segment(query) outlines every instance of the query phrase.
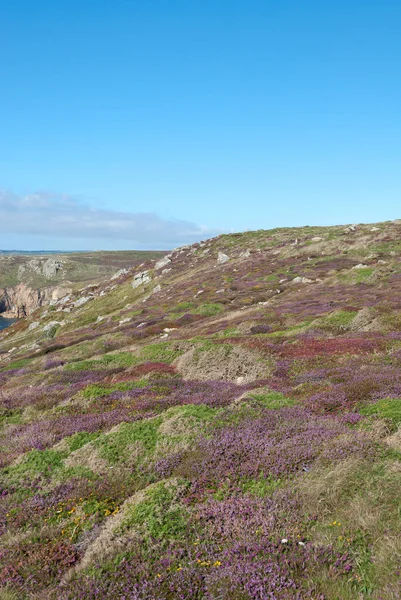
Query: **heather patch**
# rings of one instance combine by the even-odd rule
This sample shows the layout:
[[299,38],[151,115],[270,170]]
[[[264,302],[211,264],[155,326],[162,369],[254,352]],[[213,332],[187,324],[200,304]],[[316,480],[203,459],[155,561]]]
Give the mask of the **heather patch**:
[[[132,289],[132,273],[86,291],[94,299],[81,307],[67,306],[66,321],[53,340],[39,333],[55,316],[56,306],[44,318],[38,310],[41,327],[28,332],[26,322],[1,334],[0,378],[0,588],[19,598],[176,600],[260,600],[268,599],[385,600],[399,596],[400,552],[400,499],[401,290],[398,255],[400,224],[385,223],[376,234],[370,226],[286,229],[225,236],[172,252],[169,274],[158,272],[161,291],[151,294],[156,283]],[[215,269],[219,250],[231,259]],[[298,274],[315,282],[290,284]],[[152,264],[140,266],[154,275]]]

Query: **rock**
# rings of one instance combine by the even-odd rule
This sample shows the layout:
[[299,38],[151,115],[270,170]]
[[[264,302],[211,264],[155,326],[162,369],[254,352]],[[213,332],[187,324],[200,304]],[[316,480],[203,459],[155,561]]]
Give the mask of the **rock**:
[[245,259],[250,257],[251,256],[251,252],[250,249],[248,249],[240,253],[239,258],[241,259]]
[[29,325],[28,330],[29,331],[31,331],[37,328],[40,324],[40,322],[38,321],[34,321],[36,322],[33,322]]
[[223,289],[218,290],[214,293],[219,294],[226,292],[225,291],[224,287]]
[[61,323],[57,321],[51,321],[45,325],[43,329],[44,332],[47,332],[56,327],[62,326],[61,325]]
[[167,273],[171,272],[172,269],[171,268],[167,268],[162,270],[162,275],[169,274]]
[[42,269],[43,275],[48,279],[54,278],[63,268],[63,265],[61,261],[53,259],[54,258],[48,258],[43,264]]
[[132,288],[135,289],[141,285],[145,285],[151,282],[151,277],[148,270],[145,270],[135,275],[132,284]]
[[348,233],[356,231],[357,227],[356,225],[351,225],[345,229],[345,233]]
[[110,281],[117,279],[123,275],[125,275],[129,273],[128,269],[121,269],[115,273],[111,278]]
[[105,319],[105,316],[98,316],[96,322],[97,323],[99,323]]
[[169,254],[158,261],[156,263],[154,268],[156,269],[154,270],[158,270],[167,266],[172,262]]
[[387,261],[382,260],[378,260],[377,263],[378,264],[387,264]]
[[304,284],[309,283],[313,283],[313,280],[309,279],[305,277],[302,277],[298,276],[294,278],[291,283],[296,283],[296,284],[300,283]]
[[361,264],[358,264],[351,268],[354,270],[363,269],[368,267],[368,265],[360,263]]
[[311,238],[311,241],[314,242],[318,242],[323,240],[323,238],[318,236]]
[[4,316],[9,317],[24,318],[40,307],[51,298],[51,291],[49,287],[42,290],[38,289],[33,289],[23,283],[20,283],[14,287],[7,287],[1,290],[0,291],[0,311]]
[[238,378],[237,376],[236,382],[239,386],[241,384],[245,381],[245,377],[243,376],[239,376]]
[[160,292],[161,292],[162,289],[160,284],[159,284],[157,285],[156,285],[152,292],[152,294],[156,294]]
[[80,307],[84,305],[91,300],[93,300],[93,297],[85,296],[84,296],[73,303],[74,307],[76,308]]
[[126,318],[125,318],[119,321],[120,326],[121,325],[129,322],[133,319],[129,317],[128,317]]
[[229,261],[230,259],[230,257],[224,253],[220,251],[218,253],[217,263],[219,264],[223,264]]
[[165,333],[169,333],[178,329],[179,328],[164,328],[163,330]]
[[380,228],[376,227],[372,227],[370,230],[371,232],[380,231]]

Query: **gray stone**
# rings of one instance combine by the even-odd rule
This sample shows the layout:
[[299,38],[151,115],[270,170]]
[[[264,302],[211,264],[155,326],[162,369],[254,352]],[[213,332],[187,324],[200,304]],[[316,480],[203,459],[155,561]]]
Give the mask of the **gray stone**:
[[123,275],[125,275],[129,273],[128,269],[121,269],[115,273],[111,278],[110,281],[117,279]]
[[74,301],[74,307],[78,308],[84,305],[88,302],[94,298],[92,297],[86,296],[86,297],[84,296],[76,301],[75,303]]
[[217,263],[219,264],[223,264],[229,261],[230,259],[230,257],[224,253],[220,251],[218,253]]
[[61,323],[57,321],[50,321],[49,323],[44,326],[43,331],[46,332],[56,327],[61,326]]
[[48,279],[54,278],[63,268],[63,266],[62,262],[51,258],[48,258],[43,264],[42,271],[44,276]]
[[172,262],[170,257],[168,255],[156,262],[154,269],[155,267],[155,270],[158,270],[167,266]]
[[292,281],[292,283],[304,283],[302,284],[311,283],[314,281],[305,277],[296,276]]
[[133,279],[132,284],[133,289],[137,289],[140,285],[144,285],[147,284],[151,282],[151,277],[148,270],[146,270],[136,274]]

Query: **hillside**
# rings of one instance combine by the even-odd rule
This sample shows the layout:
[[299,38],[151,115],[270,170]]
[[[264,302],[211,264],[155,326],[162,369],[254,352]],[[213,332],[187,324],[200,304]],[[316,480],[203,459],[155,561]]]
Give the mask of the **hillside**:
[[11,317],[23,317],[29,315],[32,311],[53,299],[58,299],[85,285],[108,279],[116,272],[130,268],[147,260],[160,258],[166,252],[134,251],[121,251],[117,252],[105,251],[57,254],[53,253],[25,253],[0,251],[0,312]]
[[117,277],[72,293],[0,333],[0,599],[266,600],[271,599],[353,600],[358,599],[389,600],[400,598],[401,574],[401,220],[371,225],[291,228],[226,235],[174,251],[156,263],[149,262]]

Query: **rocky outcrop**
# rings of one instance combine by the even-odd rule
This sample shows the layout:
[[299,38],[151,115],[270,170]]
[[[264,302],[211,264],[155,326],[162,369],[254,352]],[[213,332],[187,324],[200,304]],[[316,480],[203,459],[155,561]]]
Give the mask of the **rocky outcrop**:
[[0,315],[7,317],[23,318],[29,315],[44,304],[62,297],[68,293],[69,289],[65,287],[48,287],[40,289],[34,289],[23,283],[21,283],[13,287],[6,287],[0,291]]
[[18,269],[18,278],[22,280],[29,276],[33,274],[43,276],[47,279],[52,279],[56,277],[63,269],[63,261],[57,260],[58,259],[49,258],[44,261],[40,259],[37,258],[30,260],[25,264],[20,265]]

